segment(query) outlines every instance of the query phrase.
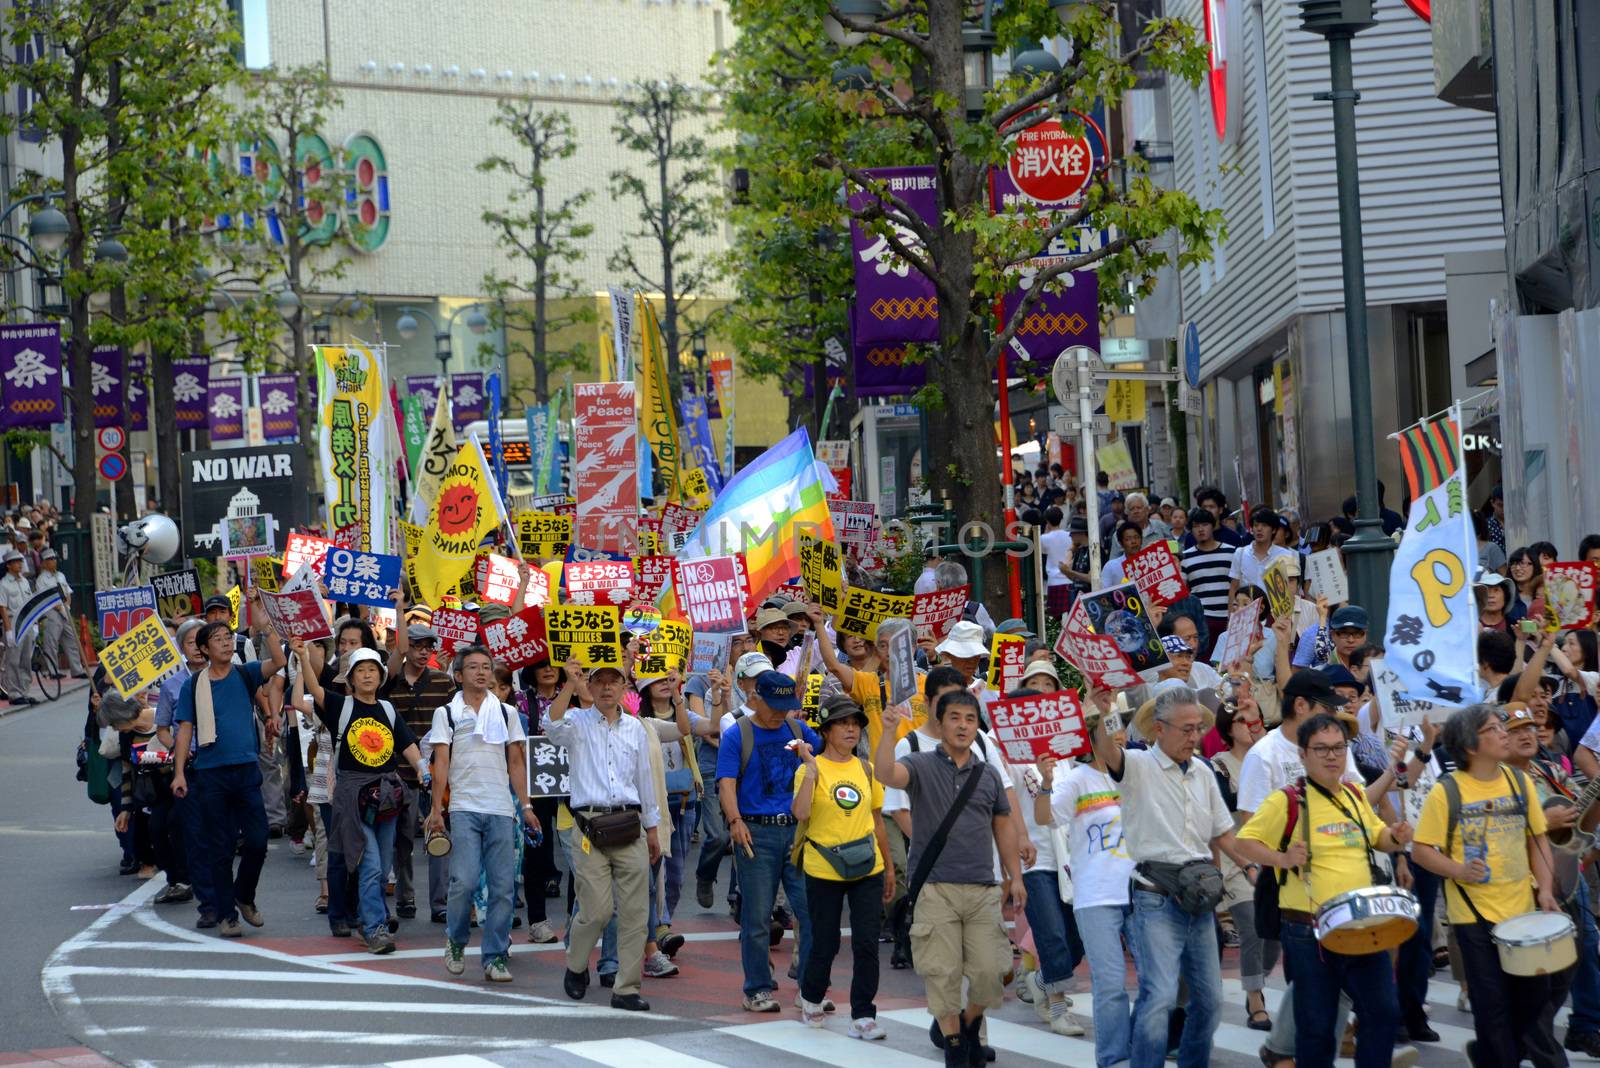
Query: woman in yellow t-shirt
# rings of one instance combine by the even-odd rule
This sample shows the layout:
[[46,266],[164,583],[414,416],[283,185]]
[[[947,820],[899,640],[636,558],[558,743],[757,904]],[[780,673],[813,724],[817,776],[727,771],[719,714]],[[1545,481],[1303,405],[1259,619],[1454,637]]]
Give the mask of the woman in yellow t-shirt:
[[865,759],[856,756],[856,747],[869,722],[863,710],[845,695],[837,693],[823,705],[818,728],[825,748],[814,756],[807,742],[793,742],[803,763],[795,774],[792,813],[801,821],[795,841],[806,883],[806,903],[812,938],[809,955],[802,965],[800,992],[802,1018],[808,1026],[821,1027],[825,1021],[823,1002],[830,983],[831,966],[839,948],[842,907],[849,900],[852,928],[851,1037],[880,1041],[887,1034],[876,1021],[875,997],[879,978],[878,940],[882,903],[893,898],[894,872],[883,863],[888,850],[882,813],[883,791]]

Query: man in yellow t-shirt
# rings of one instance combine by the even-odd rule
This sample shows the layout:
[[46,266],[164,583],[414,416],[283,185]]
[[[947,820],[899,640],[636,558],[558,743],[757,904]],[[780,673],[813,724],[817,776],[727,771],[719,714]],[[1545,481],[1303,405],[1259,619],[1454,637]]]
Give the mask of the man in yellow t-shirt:
[[878,938],[882,903],[893,897],[894,873],[883,861],[889,850],[882,816],[883,788],[855,749],[869,723],[862,709],[842,693],[830,697],[821,710],[819,728],[824,750],[815,756],[804,740],[795,744],[803,765],[795,771],[792,813],[802,822],[797,838],[805,880],[813,943],[801,969],[799,1005],[804,1023],[819,1028],[826,1021],[822,1004],[830,982],[831,965],[839,949],[842,908],[848,899],[852,925],[851,1036],[866,1040],[882,1040],[886,1034],[876,1021],[875,999],[879,974]]
[[1546,818],[1527,774],[1503,765],[1512,753],[1503,712],[1497,705],[1476,704],[1455,713],[1445,723],[1440,740],[1461,768],[1435,784],[1424,803],[1412,851],[1413,861],[1445,879],[1449,919],[1458,944],[1474,1019],[1475,1039],[1465,1045],[1469,1062],[1476,1065],[1514,1065],[1526,1058],[1539,1067],[1565,1065],[1565,1055],[1553,1036],[1553,1019],[1571,984],[1572,969],[1537,978],[1511,975],[1503,971],[1491,931],[1495,924],[1535,910],[1560,912],[1554,896]]
[[[808,615],[812,622],[823,662],[865,717],[869,751],[875,750],[877,741],[882,731],[882,705],[887,683],[881,679],[880,672],[888,660],[886,648],[853,635],[840,635],[837,651],[826,627],[826,617],[820,607],[811,606]],[[912,715],[902,719],[897,731],[897,740],[926,720],[926,703],[923,696],[925,674],[918,672],[917,688],[911,702]],[[839,657],[838,652],[845,653],[845,660]]]
[[1411,828],[1403,822],[1385,827],[1361,790],[1342,783],[1349,746],[1348,728],[1330,713],[1311,716],[1297,728],[1297,742],[1307,778],[1288,789],[1296,791],[1296,819],[1290,826],[1288,790],[1271,793],[1235,837],[1239,851],[1257,864],[1285,872],[1280,885],[1281,939],[1287,971],[1292,977],[1296,1065],[1302,1068],[1331,1068],[1339,1046],[1335,1027],[1340,991],[1350,994],[1358,1019],[1356,1062],[1360,1066],[1389,1064],[1399,1019],[1399,1002],[1389,953],[1343,954],[1326,949],[1316,939],[1315,914],[1321,905],[1340,894],[1374,885],[1373,852],[1400,850],[1411,838]]

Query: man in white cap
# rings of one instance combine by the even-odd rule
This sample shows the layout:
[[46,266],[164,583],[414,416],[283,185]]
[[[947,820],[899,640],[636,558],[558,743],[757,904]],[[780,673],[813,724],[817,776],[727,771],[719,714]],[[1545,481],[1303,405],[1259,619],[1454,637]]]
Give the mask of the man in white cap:
[[33,594],[32,583],[22,574],[23,556],[14,549],[8,549],[0,556],[5,572],[0,578],[0,616],[4,622],[6,645],[3,665],[0,669],[0,683],[14,705],[32,705],[37,701],[28,695],[31,688],[30,665],[36,633],[31,627],[26,634],[16,634],[15,628],[23,609]]
[[41,622],[43,647],[53,658],[57,666],[57,677],[69,673],[75,678],[87,678],[71,612],[71,585],[60,571],[55,549],[47,548],[40,552],[41,570],[35,581],[36,593],[52,588],[59,589],[61,596],[61,604],[46,614]]
[[[618,967],[610,1006],[629,1011],[649,1011],[639,992],[647,931],[649,870],[661,855],[657,829],[660,818],[648,748],[659,744],[654,734],[635,717],[624,713],[620,702],[626,680],[614,666],[589,668],[585,685],[583,668],[574,660],[566,665],[566,680],[549,711],[549,740],[568,749],[571,792],[569,806],[576,822],[569,834],[577,890],[578,912],[571,929],[563,986],[570,999],[583,1000],[589,985],[588,960],[614,912],[618,921]],[[568,711],[575,695],[588,705]]]
[[963,620],[955,623],[944,638],[935,648],[941,662],[956,669],[985,706],[999,695],[987,692],[987,682],[979,673],[980,660],[990,652],[984,640],[983,628],[976,622]]

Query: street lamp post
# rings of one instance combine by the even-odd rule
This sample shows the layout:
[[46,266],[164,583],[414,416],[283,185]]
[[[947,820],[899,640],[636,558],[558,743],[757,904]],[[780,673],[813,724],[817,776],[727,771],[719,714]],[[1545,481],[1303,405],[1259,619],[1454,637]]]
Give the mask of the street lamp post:
[[1377,487],[1365,288],[1355,116],[1355,102],[1360,98],[1353,85],[1351,44],[1354,34],[1375,24],[1372,0],[1301,0],[1303,29],[1326,37],[1330,54],[1331,92],[1317,96],[1332,102],[1336,175],[1342,259],[1344,308],[1358,512],[1354,536],[1342,546],[1348,565],[1353,601],[1367,609],[1370,618],[1381,628],[1387,616],[1388,580],[1395,543],[1382,533]]
[[482,334],[489,328],[489,319],[482,309],[487,306],[486,302],[478,302],[453,309],[442,329],[437,319],[430,313],[423,309],[411,306],[400,306],[401,315],[396,325],[402,339],[409,340],[415,336],[419,327],[417,315],[426,320],[434,332],[435,344],[435,358],[441,362],[441,378],[448,378],[452,349],[453,328],[457,318],[466,313],[466,326],[473,334]]

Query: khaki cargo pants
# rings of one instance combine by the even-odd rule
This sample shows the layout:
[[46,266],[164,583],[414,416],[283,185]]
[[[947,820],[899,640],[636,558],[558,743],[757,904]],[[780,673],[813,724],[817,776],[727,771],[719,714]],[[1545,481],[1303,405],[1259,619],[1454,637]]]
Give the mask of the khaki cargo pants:
[[[965,1005],[984,1008],[1000,1005],[1004,996],[1003,978],[1012,966],[1010,941],[1003,925],[1001,888],[997,885],[930,883],[924,885],[917,900],[910,934],[915,971],[924,978],[929,1012],[936,1019],[960,1013]],[[965,1004],[962,997],[963,977],[968,983]]]

